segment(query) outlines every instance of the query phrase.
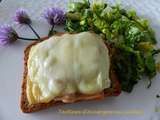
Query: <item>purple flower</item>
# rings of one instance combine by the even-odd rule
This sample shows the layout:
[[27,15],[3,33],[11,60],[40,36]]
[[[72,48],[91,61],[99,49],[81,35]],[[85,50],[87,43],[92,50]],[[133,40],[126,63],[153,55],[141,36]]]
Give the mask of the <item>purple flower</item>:
[[15,16],[14,17],[14,21],[18,23],[18,24],[27,25],[28,25],[28,26],[37,37],[39,40],[40,38],[40,37],[36,31],[34,29],[31,24],[32,21],[31,20],[29,16],[28,15],[26,10],[21,8],[22,9],[18,9],[16,12]]
[[44,12],[43,18],[44,17],[46,19],[49,24],[53,26],[56,25],[60,25],[64,24],[66,17],[64,11],[58,8],[50,8],[48,9]]
[[29,16],[28,15],[26,10],[21,8],[20,10],[19,8],[16,12],[15,16],[14,17],[14,21],[18,23],[19,24],[31,24],[31,20]]
[[17,40],[18,39],[18,35],[14,29],[10,26],[8,25],[3,25],[5,26],[1,26],[0,29],[0,45],[5,45],[13,42]]

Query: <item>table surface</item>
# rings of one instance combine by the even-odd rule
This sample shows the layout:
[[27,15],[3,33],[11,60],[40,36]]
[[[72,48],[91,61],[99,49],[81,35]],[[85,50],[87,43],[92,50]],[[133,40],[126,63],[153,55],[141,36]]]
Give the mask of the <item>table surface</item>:
[[[21,112],[19,105],[23,68],[23,54],[25,47],[31,42],[21,41],[20,40],[9,46],[4,47],[0,47],[0,120],[11,120],[9,119],[18,120],[51,120],[55,119],[60,120],[72,119],[79,120],[83,119],[102,120],[106,118],[114,120],[118,119],[121,120],[136,120],[157,120],[160,118],[160,100],[156,99],[156,95],[160,90],[160,75],[157,75],[154,79],[154,81],[150,89],[146,89],[145,86],[146,83],[145,80],[141,80],[135,87],[132,93],[128,94],[123,92],[120,96],[116,97],[110,97],[105,99],[101,101],[95,101],[83,102],[72,104],[57,106],[35,113],[29,114],[25,114]],[[21,36],[33,37],[34,36],[28,28],[24,26],[18,26],[13,23],[12,17],[15,12],[17,8],[24,8],[28,10],[30,16],[33,20],[33,26],[40,35],[41,36],[46,36],[49,26],[42,18],[42,13],[46,8],[51,7],[60,7],[66,10],[67,0],[7,0],[3,0],[0,4],[0,24],[10,24],[14,26],[14,27]],[[160,0],[121,0],[121,4],[127,9],[135,9],[139,15],[150,20],[151,25],[156,32],[156,35],[158,42],[160,37]],[[83,111],[91,111],[91,115],[87,114],[83,114]],[[117,2],[114,0],[108,0],[109,3],[114,4]],[[133,112],[138,110],[137,114],[127,114],[127,112]],[[63,29],[61,27],[57,27],[59,31]],[[76,114],[76,111],[80,111],[79,115]],[[159,112],[155,112],[156,107],[159,111]],[[120,3],[120,0],[116,1]],[[107,113],[104,115],[101,113]]]

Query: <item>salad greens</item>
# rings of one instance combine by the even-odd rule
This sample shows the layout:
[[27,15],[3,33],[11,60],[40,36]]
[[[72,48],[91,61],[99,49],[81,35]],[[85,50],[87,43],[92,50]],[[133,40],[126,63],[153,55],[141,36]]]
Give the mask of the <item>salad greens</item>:
[[135,11],[128,11],[120,7],[120,5],[112,6],[108,4],[100,2],[96,2],[91,5],[88,0],[83,0],[83,2],[74,2],[69,4],[69,10],[66,14],[67,18],[65,26],[65,30],[69,32],[74,32],[93,31],[96,33],[101,35],[105,40],[105,42],[112,44],[116,50],[115,51],[112,58],[112,64],[113,64],[121,83],[122,90],[127,92],[131,92],[135,84],[140,80],[142,76],[146,75],[150,81],[156,74],[156,66],[155,62],[154,55],[160,52],[159,50],[155,50],[156,39],[153,31],[150,27],[148,21],[137,16]]

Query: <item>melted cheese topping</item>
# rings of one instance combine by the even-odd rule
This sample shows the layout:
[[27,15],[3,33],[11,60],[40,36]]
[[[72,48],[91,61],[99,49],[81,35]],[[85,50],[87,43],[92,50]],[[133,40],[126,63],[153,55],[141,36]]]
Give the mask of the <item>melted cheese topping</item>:
[[65,34],[61,36],[54,36],[32,47],[29,54],[28,65],[28,69],[27,92],[27,97],[30,104],[39,103],[46,103],[52,101],[55,97],[62,96],[68,94],[74,94],[78,93],[87,94],[94,94],[102,91],[105,89],[110,87],[109,70],[110,62],[107,48],[103,42],[103,41],[98,35],[88,32],[83,32],[78,34]]

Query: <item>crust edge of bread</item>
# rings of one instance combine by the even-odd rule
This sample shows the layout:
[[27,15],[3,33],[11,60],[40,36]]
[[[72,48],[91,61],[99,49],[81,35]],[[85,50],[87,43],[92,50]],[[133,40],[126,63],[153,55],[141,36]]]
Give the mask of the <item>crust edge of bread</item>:
[[[26,89],[27,85],[27,73],[28,75],[27,64],[28,58],[31,47],[47,39],[47,38],[48,37],[44,38],[38,41],[36,41],[27,46],[25,50],[24,51],[24,68],[22,84],[21,89],[21,90],[20,107],[22,111],[22,112],[27,113],[29,113],[39,111],[43,109],[45,109],[52,106],[57,105],[63,104],[67,104],[69,103],[64,103],[60,101],[57,101],[53,100],[48,103],[41,103],[30,105],[27,99]],[[112,68],[111,66],[110,68],[110,78],[112,82],[111,81],[112,87],[110,88],[108,88],[103,91],[105,97],[110,96],[118,96],[121,92],[120,84],[115,72]],[[85,99],[83,100],[79,100],[74,102],[85,101],[86,101]],[[58,36],[63,34],[64,33],[59,33],[57,34]],[[92,100],[98,100],[96,99],[89,99]]]

